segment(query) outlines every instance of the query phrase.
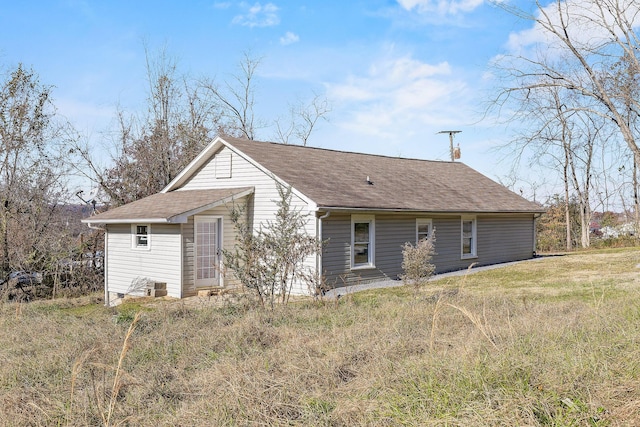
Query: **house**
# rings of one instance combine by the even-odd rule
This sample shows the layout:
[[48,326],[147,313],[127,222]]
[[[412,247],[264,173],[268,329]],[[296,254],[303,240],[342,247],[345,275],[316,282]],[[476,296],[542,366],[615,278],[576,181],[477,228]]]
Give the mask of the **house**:
[[[342,286],[359,282],[398,278],[401,273],[401,247],[406,241],[415,242],[437,229],[435,265],[438,272],[466,269],[470,264],[484,265],[532,258],[535,252],[535,219],[544,211],[541,207],[519,196],[462,163],[401,158],[238,139],[224,136],[216,138],[160,193],[88,218],[83,222],[105,229],[105,293],[108,301],[126,294],[141,294],[150,283],[158,284],[170,296],[179,298],[194,295],[201,289],[234,286],[233,276],[225,276],[221,248],[233,248],[236,234],[228,213],[233,204],[246,202],[248,218],[255,228],[274,217],[279,185],[291,186],[293,206],[307,216],[306,232],[326,242],[321,254],[309,258],[305,264],[332,286]],[[294,292],[303,293],[309,291],[300,285]]]

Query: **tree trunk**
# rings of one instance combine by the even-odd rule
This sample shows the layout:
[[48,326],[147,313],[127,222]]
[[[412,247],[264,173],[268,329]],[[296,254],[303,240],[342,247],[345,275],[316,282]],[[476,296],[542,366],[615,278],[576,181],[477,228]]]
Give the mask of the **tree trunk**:
[[638,195],[638,186],[637,171],[637,167],[638,159],[634,155],[633,180],[634,207],[634,234],[638,235],[637,234],[640,229],[640,201]]
[[564,176],[565,202],[565,213],[566,235],[566,247],[567,251],[571,251],[572,247],[571,240],[571,219],[570,212],[569,189],[569,179],[568,175],[569,159],[569,155],[568,151],[565,145],[565,161],[563,171]]

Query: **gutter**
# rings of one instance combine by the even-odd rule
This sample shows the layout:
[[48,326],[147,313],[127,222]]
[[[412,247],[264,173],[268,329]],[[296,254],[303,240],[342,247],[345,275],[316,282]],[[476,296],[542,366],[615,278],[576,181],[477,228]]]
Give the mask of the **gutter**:
[[401,208],[384,208],[362,207],[321,206],[320,206],[319,205],[318,209],[349,212],[386,212],[411,214],[416,213],[424,213],[445,215],[458,214],[480,215],[497,214],[533,214],[540,215],[546,212],[546,210],[515,210],[493,211],[469,210],[429,210],[409,208],[405,209]]

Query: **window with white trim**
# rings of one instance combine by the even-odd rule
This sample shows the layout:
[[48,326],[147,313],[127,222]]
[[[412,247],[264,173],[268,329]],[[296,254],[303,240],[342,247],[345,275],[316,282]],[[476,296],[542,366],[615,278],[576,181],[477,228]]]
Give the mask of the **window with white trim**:
[[135,249],[150,249],[150,224],[132,224],[132,247]]
[[416,243],[423,239],[428,239],[432,232],[432,219],[428,218],[416,218]]
[[461,222],[461,258],[473,258],[477,256],[477,244],[476,217],[462,217]]
[[375,220],[373,215],[352,215],[351,228],[351,268],[373,268],[375,263],[375,255],[374,251],[375,243]]

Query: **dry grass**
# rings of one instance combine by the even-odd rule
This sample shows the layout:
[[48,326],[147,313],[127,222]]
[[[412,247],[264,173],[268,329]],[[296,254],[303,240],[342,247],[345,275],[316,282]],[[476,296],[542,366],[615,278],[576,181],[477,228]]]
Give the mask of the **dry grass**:
[[[613,426],[640,425],[640,250],[617,250],[550,258],[428,284],[416,300],[411,289],[398,288],[347,295],[338,304],[296,303],[269,313],[236,307],[196,309],[167,304],[144,307],[136,303],[112,311],[86,299],[0,306],[0,425],[119,425],[154,426],[193,425],[243,426],[248,425],[381,426],[412,425],[453,426]],[[144,314],[134,323],[137,311]]]

